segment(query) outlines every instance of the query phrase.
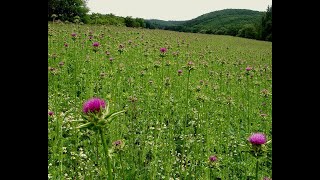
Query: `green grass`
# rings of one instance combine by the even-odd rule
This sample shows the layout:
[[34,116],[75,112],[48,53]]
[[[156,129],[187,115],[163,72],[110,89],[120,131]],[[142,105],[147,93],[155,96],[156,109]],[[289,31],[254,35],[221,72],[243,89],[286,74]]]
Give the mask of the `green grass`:
[[[48,116],[48,176],[52,179],[106,179],[104,151],[99,134],[89,130],[75,129],[79,124],[70,121],[82,119],[82,104],[91,97],[99,97],[108,101],[111,111],[128,110],[125,114],[118,117],[105,129],[106,144],[112,150],[112,142],[121,139],[126,144],[121,151],[110,152],[114,179],[214,179],[209,177],[214,175],[224,180],[231,179],[253,179],[255,175],[256,159],[249,154],[250,147],[247,140],[252,132],[264,132],[270,141],[272,138],[272,43],[228,36],[183,33],[159,30],[134,29],[125,27],[54,24],[48,23],[48,111],[54,111],[54,116]],[[259,178],[272,177],[272,141],[266,145],[267,151],[260,159]],[[210,169],[208,157],[215,154],[218,158],[218,165]],[[167,55],[161,59],[159,48],[168,47]],[[190,60],[194,63],[195,69],[189,72],[185,67]],[[95,53],[92,46],[93,42],[100,42],[99,50]],[[124,51],[121,55],[118,51],[120,43],[124,45]],[[248,65],[254,69],[247,75],[245,69]],[[78,35],[74,41],[71,36],[73,32]],[[92,42],[88,38],[91,31],[93,36]],[[178,69],[183,70],[182,76],[178,75]],[[111,64],[109,57],[115,58]],[[110,51],[110,56],[106,55],[106,51]],[[67,49],[63,43],[68,43]],[[58,62],[65,62],[62,66]]]

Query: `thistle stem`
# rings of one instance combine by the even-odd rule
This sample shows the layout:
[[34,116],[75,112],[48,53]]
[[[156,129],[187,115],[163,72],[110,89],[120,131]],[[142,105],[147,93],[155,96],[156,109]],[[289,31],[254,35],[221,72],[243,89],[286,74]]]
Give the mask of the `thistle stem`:
[[106,147],[106,142],[104,137],[102,128],[99,128],[100,135],[102,143],[104,148],[107,165],[108,177],[109,180],[112,180],[113,179],[112,174],[111,164],[110,159],[108,152],[107,145]]
[[185,134],[187,123],[188,115],[189,101],[189,88],[190,74],[190,70],[188,71],[187,84],[187,89],[186,102],[186,106],[187,106],[185,110],[186,116],[185,122],[184,125],[184,134]]
[[249,75],[246,76],[247,82],[247,103],[248,101],[247,108],[247,125],[248,131],[249,133],[251,128],[250,127],[251,125],[249,115],[250,111],[249,113],[250,109],[249,94],[249,76],[248,78]]
[[256,178],[254,179],[258,180],[258,174],[259,166],[259,162],[257,158],[256,161],[256,173],[255,171],[256,175]]

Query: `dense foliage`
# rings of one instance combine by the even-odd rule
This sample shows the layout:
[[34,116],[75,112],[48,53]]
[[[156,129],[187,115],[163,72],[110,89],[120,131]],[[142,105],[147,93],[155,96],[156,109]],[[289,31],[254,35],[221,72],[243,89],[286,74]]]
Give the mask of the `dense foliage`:
[[80,22],[84,22],[85,24],[88,20],[87,17],[87,13],[90,11],[86,5],[86,0],[48,0],[48,20],[52,20],[54,21],[56,19],[61,21],[76,22],[74,23]]
[[267,12],[264,15],[261,22],[261,39],[263,40],[272,41],[272,6],[267,8]]
[[105,14],[97,13],[93,13],[88,15],[89,19],[88,24],[105,25],[126,26],[125,25],[125,19],[122,17],[116,16],[112,14]]
[[88,24],[103,25],[113,25],[118,26],[137,27],[145,27],[145,24],[144,19],[140,18],[133,18],[129,16],[125,17],[115,16],[115,15],[111,13],[109,14],[93,13],[88,15],[89,19]]

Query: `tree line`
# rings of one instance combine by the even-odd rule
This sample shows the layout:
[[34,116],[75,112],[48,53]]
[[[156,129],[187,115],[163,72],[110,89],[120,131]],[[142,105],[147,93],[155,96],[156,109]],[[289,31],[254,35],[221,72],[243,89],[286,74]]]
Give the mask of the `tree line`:
[[111,25],[121,26],[134,27],[145,27],[144,19],[140,18],[132,18],[131,16],[123,17],[116,16],[111,13],[107,14],[96,13],[88,14],[89,10],[87,6],[87,0],[48,0],[48,21],[53,21],[67,23],[81,23],[88,24]]

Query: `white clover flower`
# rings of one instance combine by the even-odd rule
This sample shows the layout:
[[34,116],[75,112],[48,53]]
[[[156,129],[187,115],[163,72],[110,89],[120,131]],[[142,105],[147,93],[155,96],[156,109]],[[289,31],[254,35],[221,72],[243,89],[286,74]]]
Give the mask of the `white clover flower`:
[[80,157],[85,158],[87,158],[87,155],[82,153],[80,153]]
[[66,147],[62,147],[64,153],[66,153],[67,152]]

